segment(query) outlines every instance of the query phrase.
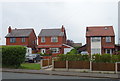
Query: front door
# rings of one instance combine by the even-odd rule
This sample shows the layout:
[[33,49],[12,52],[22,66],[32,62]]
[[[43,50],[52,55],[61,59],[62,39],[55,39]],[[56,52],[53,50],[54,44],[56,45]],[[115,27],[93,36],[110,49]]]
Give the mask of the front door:
[[46,53],[46,49],[41,49],[41,53],[43,54]]
[[112,49],[106,49],[106,54],[112,54]]

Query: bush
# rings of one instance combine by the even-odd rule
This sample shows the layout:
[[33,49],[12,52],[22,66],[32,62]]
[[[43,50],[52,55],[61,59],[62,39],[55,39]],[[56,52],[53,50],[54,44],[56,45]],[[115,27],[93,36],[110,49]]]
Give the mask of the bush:
[[58,60],[63,61],[67,61],[65,60],[72,61],[89,61],[89,55],[85,55],[77,54],[61,54],[59,55],[58,56]]
[[120,55],[115,55],[105,54],[99,55],[101,54],[96,54],[92,55],[92,61],[95,62],[100,62],[109,63],[107,62],[111,63],[120,62]]
[[21,65],[21,62],[22,64],[25,60],[26,48],[27,47],[19,46],[2,46],[2,62],[3,66],[11,66],[17,68]]
[[77,54],[77,50],[76,49],[72,49],[69,53],[68,51],[67,54]]
[[[92,61],[95,62],[100,62],[109,63],[107,62],[111,63],[120,62],[120,55],[115,55],[105,54],[99,55],[101,54],[96,54],[92,55]],[[76,54],[60,54],[59,56],[58,54],[58,59],[56,60],[61,61],[67,61],[65,60],[72,61],[90,61],[91,59],[90,55],[86,55]]]

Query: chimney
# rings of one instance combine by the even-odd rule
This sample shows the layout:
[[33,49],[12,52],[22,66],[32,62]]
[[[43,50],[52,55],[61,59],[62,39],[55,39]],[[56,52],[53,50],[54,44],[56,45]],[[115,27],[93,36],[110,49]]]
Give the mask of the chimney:
[[106,30],[109,28],[106,26],[105,29]]
[[87,26],[86,31],[88,31],[88,27]]
[[11,26],[9,26],[8,31],[8,33],[10,33],[12,29],[11,30]]
[[61,30],[63,33],[65,29],[63,25],[62,26]]

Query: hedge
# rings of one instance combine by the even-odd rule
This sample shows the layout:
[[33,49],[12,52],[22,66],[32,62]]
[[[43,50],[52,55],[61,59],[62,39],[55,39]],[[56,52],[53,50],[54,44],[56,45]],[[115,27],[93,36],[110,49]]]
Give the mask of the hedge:
[[17,68],[21,65],[20,64],[24,62],[25,61],[26,47],[20,46],[2,46],[2,65],[5,66],[11,66]]
[[115,55],[105,54],[99,55],[101,54],[94,54],[92,57],[92,61],[94,62],[98,62],[111,63],[120,62],[120,55]]
[[101,54],[96,54],[92,55],[92,60],[90,55],[74,54],[60,54],[59,56],[58,54],[58,59],[56,60],[61,61],[67,61],[65,60],[72,61],[90,61],[90,60],[94,62],[98,62],[111,63],[120,62],[120,55],[115,55],[105,54],[99,55]]
[[59,57],[58,60],[63,61],[67,60],[70,61],[89,61],[90,59],[89,55],[85,55],[77,54],[61,54],[57,56]]

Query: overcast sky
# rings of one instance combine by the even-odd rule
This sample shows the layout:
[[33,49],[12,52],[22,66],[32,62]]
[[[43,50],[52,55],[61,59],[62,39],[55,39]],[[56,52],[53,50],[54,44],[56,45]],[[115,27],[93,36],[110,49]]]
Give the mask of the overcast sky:
[[[86,31],[85,31],[87,26],[111,26],[111,24],[114,28],[115,33],[116,37],[116,43],[118,43],[118,2],[115,0],[105,0],[98,1],[92,0],[90,1],[86,0],[82,0],[80,1],[65,1],[43,2],[12,2],[2,3],[2,7],[0,6],[1,7],[0,12],[2,12],[2,15],[0,15],[0,17],[2,16],[2,37],[2,43],[0,40],[0,44],[6,45],[5,44],[5,38],[4,38],[7,33],[7,30],[9,25],[12,26],[13,30],[15,28],[34,28],[36,34],[38,37],[38,35],[43,28],[61,28],[62,24],[66,28],[67,36],[68,39],[72,39],[75,42],[81,43],[85,44],[86,42],[85,35]],[[1,31],[0,33],[1,35]]]

